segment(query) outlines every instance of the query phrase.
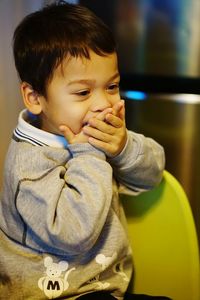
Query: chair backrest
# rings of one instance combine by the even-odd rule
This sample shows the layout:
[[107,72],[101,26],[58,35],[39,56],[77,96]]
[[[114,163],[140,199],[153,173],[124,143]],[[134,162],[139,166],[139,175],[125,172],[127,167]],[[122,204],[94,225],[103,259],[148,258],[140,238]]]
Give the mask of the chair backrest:
[[164,170],[163,179],[159,186],[151,191],[145,192],[136,196],[130,196],[122,195],[122,199],[128,223],[128,229],[131,246],[133,251],[134,269],[134,281],[131,287],[132,292],[140,294],[159,295],[164,295],[176,300],[200,300],[199,288],[200,286],[199,261],[199,252],[196,231],[193,218],[188,200],[183,189],[176,179],[168,172]]

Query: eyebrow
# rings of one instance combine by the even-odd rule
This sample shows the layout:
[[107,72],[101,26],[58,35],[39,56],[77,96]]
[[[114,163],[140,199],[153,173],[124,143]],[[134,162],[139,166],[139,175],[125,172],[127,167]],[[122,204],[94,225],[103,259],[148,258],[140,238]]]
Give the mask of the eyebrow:
[[[73,80],[68,83],[68,85],[70,85],[78,83],[86,84],[90,84],[95,82],[95,80],[91,79],[76,79],[78,80]],[[109,78],[108,82],[109,82],[119,77],[120,77],[119,71],[118,73],[117,71],[114,75]]]
[[111,81],[119,77],[120,79],[120,75],[119,72],[117,72],[107,81]]

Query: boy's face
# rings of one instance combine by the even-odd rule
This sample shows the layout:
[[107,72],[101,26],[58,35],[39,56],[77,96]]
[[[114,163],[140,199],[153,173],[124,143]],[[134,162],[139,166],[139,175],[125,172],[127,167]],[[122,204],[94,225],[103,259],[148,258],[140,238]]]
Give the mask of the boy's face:
[[119,81],[120,79],[118,69],[117,58],[116,53],[106,56],[100,56],[91,51],[90,52],[90,59],[69,57],[65,59],[63,63],[54,71],[53,77],[47,87],[47,97],[40,96],[41,116],[41,129],[52,133],[61,134],[59,130],[59,125],[65,125],[69,127],[74,134],[78,134],[91,117],[94,117],[107,108],[112,106],[120,100],[119,89]]

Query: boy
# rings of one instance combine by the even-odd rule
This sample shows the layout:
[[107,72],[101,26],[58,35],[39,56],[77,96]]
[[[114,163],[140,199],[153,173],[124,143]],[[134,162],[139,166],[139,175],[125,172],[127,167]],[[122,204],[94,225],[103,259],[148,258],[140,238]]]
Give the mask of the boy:
[[16,67],[21,81],[21,90],[26,110],[22,111],[9,148],[5,168],[4,188],[0,204],[0,252],[0,293],[2,299],[92,299],[128,299],[133,296],[125,294],[132,274],[132,265],[131,252],[124,227],[125,221],[123,210],[118,198],[118,191],[134,193],[150,189],[160,182],[164,165],[164,155],[162,147],[152,140],[143,136],[126,130],[124,102],[120,99],[119,88],[119,76],[115,44],[112,35],[106,26],[88,10],[80,6],[62,3],[49,6],[26,17],[16,29],[14,36],[14,54]]

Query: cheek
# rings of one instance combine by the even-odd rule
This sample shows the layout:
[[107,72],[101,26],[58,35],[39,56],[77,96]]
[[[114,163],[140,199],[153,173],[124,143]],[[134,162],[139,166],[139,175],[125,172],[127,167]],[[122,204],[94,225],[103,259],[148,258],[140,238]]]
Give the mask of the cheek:
[[120,94],[118,93],[114,95],[113,94],[111,101],[112,105],[113,105],[120,101],[121,99]]
[[82,128],[83,124],[83,121],[85,116],[87,112],[88,111],[83,110],[79,108],[72,108],[67,111],[66,110],[64,121],[66,126],[67,126],[76,134],[80,132]]

